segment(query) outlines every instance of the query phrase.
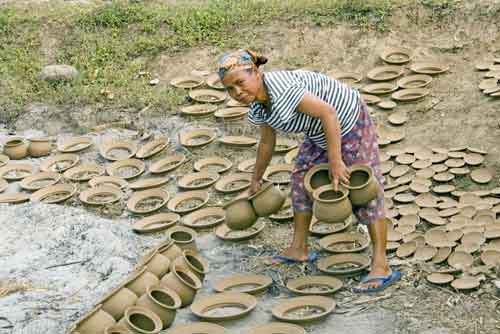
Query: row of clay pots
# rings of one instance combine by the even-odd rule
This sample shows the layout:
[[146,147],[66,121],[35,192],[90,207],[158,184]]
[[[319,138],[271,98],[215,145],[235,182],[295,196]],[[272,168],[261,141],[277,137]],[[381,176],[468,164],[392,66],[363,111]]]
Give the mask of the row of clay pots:
[[49,154],[51,150],[51,144],[49,138],[45,137],[29,139],[29,143],[20,137],[15,137],[5,142],[3,150],[3,153],[13,160],[19,160],[24,158],[28,156],[35,157],[40,157],[45,156]]
[[350,184],[340,184],[337,191],[335,191],[329,174],[329,168],[328,164],[320,164],[310,169],[306,174],[304,180],[304,186],[314,201],[313,208],[313,213],[318,220],[332,223],[344,221],[352,214],[352,206],[364,206],[377,197],[380,190],[380,186],[378,180],[374,177],[372,169],[368,166],[364,165],[355,165],[351,166]]
[[279,188],[270,183],[265,183],[258,192],[249,197],[239,197],[232,201],[224,205],[225,213],[225,222],[228,227],[234,230],[243,230],[249,228],[256,222],[258,217],[266,217],[279,211],[286,199],[285,196]]

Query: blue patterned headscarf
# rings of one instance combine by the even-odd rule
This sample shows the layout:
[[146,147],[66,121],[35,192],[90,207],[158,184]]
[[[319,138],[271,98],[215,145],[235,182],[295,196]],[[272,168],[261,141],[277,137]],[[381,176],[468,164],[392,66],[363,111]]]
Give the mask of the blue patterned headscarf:
[[235,69],[242,70],[240,69],[252,68],[258,66],[267,62],[267,58],[257,55],[257,53],[248,49],[241,49],[234,52],[227,52],[222,55],[219,60],[218,67],[218,73],[221,80],[225,74]]

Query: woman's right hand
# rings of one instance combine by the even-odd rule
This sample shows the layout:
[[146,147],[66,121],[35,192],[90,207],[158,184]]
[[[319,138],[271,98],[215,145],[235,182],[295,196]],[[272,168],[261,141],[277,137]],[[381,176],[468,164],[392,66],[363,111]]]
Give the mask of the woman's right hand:
[[256,180],[252,180],[250,187],[248,191],[248,196],[250,196],[254,194],[260,190],[261,186],[261,182]]

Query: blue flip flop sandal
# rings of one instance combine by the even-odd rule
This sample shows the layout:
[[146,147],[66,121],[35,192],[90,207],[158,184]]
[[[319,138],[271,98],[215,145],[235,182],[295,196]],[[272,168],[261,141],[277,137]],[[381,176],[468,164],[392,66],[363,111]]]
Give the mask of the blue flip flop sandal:
[[272,256],[272,259],[278,260],[285,264],[294,264],[306,262],[312,263],[316,261],[318,258],[318,254],[314,251],[309,253],[307,261],[301,261],[283,256],[282,255],[278,255]]
[[373,282],[382,282],[382,284],[377,287],[373,288],[362,288],[354,287],[352,290],[357,293],[375,292],[383,290],[399,279],[401,277],[401,273],[399,271],[395,271],[390,274],[390,275],[383,277],[367,278],[363,278],[365,279],[361,280],[360,284],[363,284]]

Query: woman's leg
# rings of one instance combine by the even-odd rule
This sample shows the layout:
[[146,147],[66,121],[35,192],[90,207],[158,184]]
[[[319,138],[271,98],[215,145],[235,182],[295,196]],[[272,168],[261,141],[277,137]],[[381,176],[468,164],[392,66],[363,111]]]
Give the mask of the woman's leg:
[[[372,257],[371,270],[367,277],[367,278],[384,277],[392,273],[387,260],[386,253],[387,231],[387,225],[384,219],[379,219],[367,226],[372,244],[372,249],[373,253]],[[358,287],[362,289],[373,288],[380,286],[383,282],[379,281],[361,284]]]
[[294,212],[294,231],[293,240],[290,246],[284,251],[283,256],[296,260],[301,261],[307,261],[309,257],[308,243],[309,229],[310,224],[312,217],[312,213],[307,211],[302,212]]

